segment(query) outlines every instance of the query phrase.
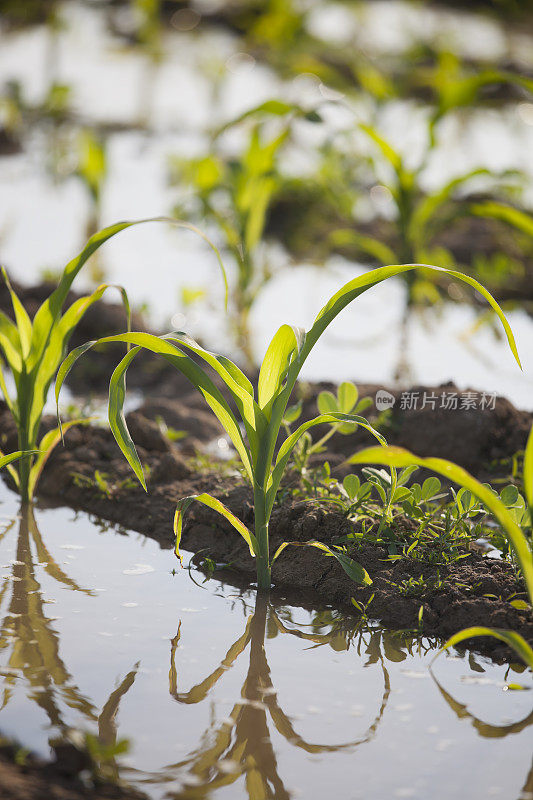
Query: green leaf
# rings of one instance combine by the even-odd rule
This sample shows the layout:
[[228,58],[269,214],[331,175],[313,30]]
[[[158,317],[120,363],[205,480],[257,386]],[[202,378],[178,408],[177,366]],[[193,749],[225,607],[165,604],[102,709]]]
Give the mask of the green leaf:
[[474,626],[465,629],[450,637],[436,655],[435,658],[443,651],[468,639],[484,636],[489,636],[498,639],[506,644],[517,653],[527,666],[533,669],[533,649],[520,634],[512,631],[479,626]]
[[326,414],[339,411],[337,400],[334,395],[331,391],[323,391],[319,393],[317,400],[317,405],[318,409],[321,414]]
[[259,406],[263,411],[270,404],[272,400],[279,392],[283,381],[286,375],[292,354],[300,349],[304,338],[304,333],[302,329],[293,327],[289,325],[282,325],[275,334],[269,345],[261,365],[258,384],[258,400]]
[[338,410],[343,413],[349,413],[353,411],[357,403],[359,395],[357,387],[351,382],[345,382],[341,383],[338,389]]
[[[437,192],[429,195],[419,202],[413,214],[409,228],[412,236],[417,242],[418,247],[422,247],[424,242],[427,241],[430,234],[429,229],[430,222],[435,222],[435,216],[437,212],[450,198],[455,190],[475,177],[484,176],[492,177],[493,173],[489,170],[485,168],[478,168],[451,180]],[[435,225],[431,231],[431,235],[435,233]]]
[[287,408],[283,419],[284,423],[289,425],[296,421],[301,416],[303,405],[303,401],[299,400],[298,402],[292,405]]
[[126,392],[126,372],[129,366],[142,347],[133,347],[116,367],[111,377],[109,388],[108,416],[112,433],[142,486],[147,491],[143,468],[136,449],[128,430],[124,414],[124,404]]
[[344,478],[343,483],[343,487],[350,500],[354,500],[356,497],[360,489],[360,481],[359,477],[354,474],[349,474]]
[[16,451],[6,455],[2,455],[0,458],[0,469],[9,465],[15,461],[25,457],[29,457],[33,454],[40,452],[37,450],[29,450],[27,451]]
[[492,513],[502,527],[516,555],[522,571],[530,599],[533,599],[533,555],[526,538],[515,522],[512,516],[496,494],[476,479],[461,467],[447,460],[438,458],[421,458],[406,450],[398,447],[387,446],[367,448],[350,457],[346,463],[373,463],[396,467],[401,467],[415,464],[433,471],[458,484],[474,494]]
[[397,478],[397,485],[401,486],[405,485],[414,472],[418,470],[418,467],[415,465],[411,465],[403,469],[399,474]]
[[510,605],[516,609],[522,611],[530,611],[531,607],[530,603],[520,599],[510,600]]
[[217,137],[230,127],[232,127],[251,117],[256,117],[263,114],[265,115],[283,117],[292,112],[300,116],[307,117],[309,113],[300,106],[275,99],[271,99],[249,109],[220,127],[215,133],[215,137]]
[[174,335],[170,334],[164,337],[168,341],[177,343],[180,347],[184,347],[202,358],[222,379],[233,397],[246,428],[248,437],[253,454],[256,454],[259,444],[258,435],[266,427],[266,421],[261,410],[255,401],[253,387],[250,381],[238,367],[226,357],[220,356],[206,350],[186,334],[180,332]]
[[[225,429],[239,455],[252,484],[253,478],[250,457],[237,421],[226,400],[211,379],[195,361],[164,337],[158,337],[150,334],[134,332],[107,337],[87,343],[72,351],[62,364],[57,374],[55,392],[57,408],[61,388],[66,377],[77,359],[92,346],[113,342],[121,342],[143,348],[156,354],[161,355],[178,370],[183,373],[202,395]],[[138,475],[138,463],[131,450],[132,442],[127,429],[121,430],[120,420],[115,416],[120,413],[119,395],[113,401],[113,406],[115,418],[114,427],[120,437],[117,442],[134,470]],[[128,354],[117,368],[127,370],[131,359]],[[113,392],[120,391],[118,382],[113,385]],[[128,456],[133,459],[130,463]]]
[[396,503],[401,503],[411,498],[413,493],[407,487],[399,486],[395,489],[391,498],[391,502]]
[[118,233],[130,227],[151,222],[167,222],[193,231],[207,242],[215,253],[221,270],[225,288],[227,305],[228,286],[226,274],[219,251],[206,235],[195,226],[187,222],[165,217],[156,217],[139,220],[120,222],[99,231],[90,238],[82,251],[65,267],[57,288],[44,302],[36,313],[33,323],[29,368],[38,362],[46,348],[55,323],[58,318],[73,281],[81,269],[94,252],[103,244]]
[[378,147],[388,162],[392,165],[396,172],[402,171],[402,161],[401,157],[382,136],[381,136],[370,126],[366,124],[360,124],[360,128]]
[[387,279],[415,269],[427,269],[449,275],[470,285],[482,295],[497,314],[503,326],[512,352],[519,366],[521,366],[513,334],[508,322],[500,306],[490,293],[476,279],[453,270],[422,264],[405,264],[403,265],[392,265],[375,269],[363,274],[344,285],[338,292],[334,294],[318,314],[311,328],[308,332],[299,357],[295,362],[294,367],[288,380],[288,387],[293,388],[292,377],[295,381],[305,361],[317,341],[328,326],[346,306],[369,289]]
[[48,345],[32,374],[33,386],[33,394],[29,419],[29,441],[35,441],[40,424],[43,408],[47,398],[50,385],[64,356],[71,335],[83,317],[94,303],[98,302],[109,288],[114,288],[120,292],[126,316],[126,328],[130,331],[131,311],[127,293],[122,286],[114,284],[100,284],[91,294],[80,298],[72,304],[54,326],[50,336]]
[[428,500],[435,496],[440,491],[441,487],[441,481],[433,475],[425,480],[422,486],[422,500]]
[[0,310],[0,347],[7,363],[13,374],[16,381],[22,369],[22,349],[18,330],[14,323]]
[[182,559],[179,549],[181,539],[183,523],[183,516],[190,505],[194,502],[200,503],[215,511],[225,518],[244,539],[248,546],[252,557],[255,557],[257,552],[257,540],[253,533],[220,501],[211,495],[203,492],[202,494],[189,496],[182,499],[178,502],[175,513],[174,522],[174,531],[176,538],[175,552],[181,563]]
[[533,427],[532,425],[528,438],[525,450],[523,466],[523,480],[526,499],[530,509],[533,509]]
[[366,236],[353,229],[338,229],[330,234],[329,241],[333,247],[342,248],[353,246],[362,252],[368,255],[379,263],[384,265],[394,262],[397,258],[393,250],[387,245],[374,237]]
[[283,443],[278,452],[274,468],[272,472],[267,494],[267,505],[268,515],[271,512],[280,483],[282,477],[293,449],[303,434],[312,427],[323,423],[344,421],[356,423],[368,431],[384,444],[385,440],[383,436],[371,426],[365,418],[350,414],[343,414],[339,412],[334,412],[326,414],[322,414],[313,419],[306,422],[299,426]]
[[469,210],[474,214],[478,216],[491,218],[500,220],[533,237],[533,217],[525,212],[507,205],[494,201],[487,201],[482,203],[477,203],[469,205]]
[[519,497],[519,493],[517,487],[511,484],[503,488],[500,493],[500,498],[506,507],[509,508],[513,506],[517,503]]
[[322,542],[315,540],[311,540],[304,542],[297,541],[289,542],[283,542],[276,551],[272,559],[272,564],[287,546],[303,547],[313,547],[321,550],[329,556],[335,558],[348,576],[355,582],[359,584],[368,586],[372,585],[372,580],[364,568],[340,550],[336,548],[332,548]]
[[32,332],[32,326],[31,321],[24,307],[12,287],[5,268],[2,267],[2,275],[9,291],[15,316],[18,332],[20,338],[21,354],[25,360],[29,352]]

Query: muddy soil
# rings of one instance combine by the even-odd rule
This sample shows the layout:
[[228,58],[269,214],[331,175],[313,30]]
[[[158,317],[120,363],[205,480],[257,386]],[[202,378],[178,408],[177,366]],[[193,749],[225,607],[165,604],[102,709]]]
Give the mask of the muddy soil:
[[89,776],[93,765],[87,753],[69,744],[58,745],[54,753],[54,760],[46,761],[24,751],[14,743],[6,742],[0,739],[0,795],[3,800],[146,800],[146,795],[130,788],[103,781],[83,780],[83,776]]
[[[81,509],[156,539],[166,549],[174,546],[172,522],[176,500],[184,496],[207,491],[222,499],[247,526],[253,526],[252,493],[233,466],[203,458],[201,463],[193,454],[219,433],[216,423],[184,395],[180,400],[152,399],[126,418],[148,476],[148,494],[137,484],[107,427],[79,427],[68,431],[65,448],[58,448],[44,471],[40,486],[41,499]],[[366,569],[374,581],[371,589],[357,587],[334,561],[310,548],[288,548],[274,565],[273,580],[276,587],[313,596],[317,604],[327,603],[353,612],[352,597],[364,603],[374,593],[369,615],[398,630],[418,627],[419,606],[423,605],[423,631],[428,636],[446,637],[467,626],[481,624],[520,631],[529,640],[533,640],[533,619],[530,612],[517,611],[507,600],[510,596],[527,597],[511,566],[469,551],[465,559],[444,567],[406,559],[390,562],[383,548],[366,544],[351,553]],[[387,439],[424,455],[451,457],[483,479],[507,475],[510,464],[501,461],[524,447],[532,415],[515,409],[506,399],[498,398],[493,411],[402,410],[398,403],[389,423]],[[192,506],[187,515],[181,547],[210,556],[217,564],[230,564],[225,578],[254,583],[255,565],[239,536],[220,517],[202,506]],[[290,499],[274,510],[271,521],[271,546],[273,550],[283,541],[304,541],[316,538],[329,544],[354,529],[342,514],[316,506],[313,502]],[[366,443],[358,432],[352,436],[334,437],[331,451],[319,457],[329,459],[334,475],[343,476],[343,458]],[[423,576],[430,583],[439,581],[439,589],[428,589],[420,598],[400,595],[397,584]],[[4,405],[0,407],[0,437],[4,451],[15,448],[16,432]],[[473,647],[500,658],[510,654],[496,640],[476,640]],[[169,426],[189,433],[177,442],[170,441],[154,418],[162,418]],[[328,384],[307,388],[304,415],[314,415],[316,392]],[[450,384],[439,387],[418,387],[421,393],[437,395],[454,390]],[[360,386],[361,392],[374,395],[375,386]],[[96,469],[104,480],[95,481]]]
[[[485,481],[507,474],[509,465],[504,461],[524,447],[533,419],[533,414],[516,409],[506,398],[486,395],[485,408],[480,408],[482,393],[471,390],[460,390],[451,381],[432,387],[414,385],[407,390],[393,389],[381,385],[357,383],[360,398],[369,396],[373,403],[363,414],[371,420],[379,419],[375,403],[376,393],[383,389],[394,397],[394,404],[379,427],[389,444],[404,447],[423,457],[436,456],[454,461]],[[328,451],[345,458],[363,445],[375,444],[375,439],[361,429],[356,435],[336,435],[328,443]],[[324,382],[303,387],[304,399],[302,419],[310,419],[317,414],[316,397],[321,390],[337,391],[333,383]],[[461,408],[462,399],[471,392],[475,396],[476,408]],[[458,409],[441,407],[452,395],[457,398]],[[327,426],[316,427],[316,439],[327,431]]]

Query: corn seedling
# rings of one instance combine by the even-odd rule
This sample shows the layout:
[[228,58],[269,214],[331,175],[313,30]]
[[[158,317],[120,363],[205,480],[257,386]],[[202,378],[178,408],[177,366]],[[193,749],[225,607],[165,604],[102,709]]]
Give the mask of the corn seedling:
[[[482,484],[464,469],[450,461],[438,458],[419,458],[405,449],[395,447],[367,448],[349,458],[349,463],[373,463],[396,468],[415,464],[433,471],[458,484],[480,500],[497,520],[509,542],[513,554],[521,571],[531,605],[533,605],[533,556],[531,541],[516,520],[529,526],[531,522],[531,510],[533,506],[533,427],[529,436],[524,459],[524,485],[529,514],[524,511],[514,511],[518,498],[504,496],[504,500],[514,502],[510,509],[490,487]],[[449,648],[471,638],[483,636],[492,636],[502,641],[515,651],[529,667],[533,669],[533,648],[521,635],[513,631],[479,626],[474,626],[465,629],[452,636],[444,645],[442,650]]]
[[439,121],[451,111],[475,105],[484,89],[503,85],[516,87],[529,93],[533,93],[533,80],[522,75],[505,70],[490,68],[478,69],[474,71],[468,70],[455,53],[448,51],[441,51],[437,56],[437,63],[432,69],[420,71],[421,85],[425,85],[431,88],[435,95],[434,102],[435,106],[430,122],[430,136],[433,144],[435,137],[435,128]]
[[[190,212],[192,216],[214,224],[222,240],[222,249],[231,256],[236,266],[237,279],[231,297],[234,308],[232,319],[233,335],[249,366],[255,363],[251,349],[249,320],[251,309],[257,297],[273,276],[274,270],[264,246],[265,221],[273,198],[285,180],[278,169],[280,156],[290,136],[294,119],[304,118],[312,122],[320,120],[316,114],[284,102],[272,100],[251,109],[216,132],[209,155],[191,160],[175,159],[171,162],[172,181],[193,188],[195,202],[198,207]],[[254,120],[244,151],[239,158],[228,158],[218,146],[219,136],[230,127],[234,128],[250,118]],[[280,129],[274,133],[265,130],[264,119],[274,117],[281,119]],[[180,218],[187,213],[181,204],[178,208]],[[200,291],[191,286],[190,293]]]
[[[331,297],[319,313],[308,332],[285,324],[277,331],[268,348],[260,369],[257,393],[247,376],[226,357],[210,353],[184,333],[171,333],[163,337],[142,333],[130,333],[102,338],[85,344],[72,351],[60,367],[56,381],[56,404],[64,381],[77,359],[95,345],[110,342],[123,342],[133,347],[116,367],[110,382],[108,411],[111,430],[120,448],[145,490],[146,484],[142,466],[124,419],[125,379],[127,369],[138,352],[144,349],[160,355],[183,374],[202,395],[225,429],[242,462],[245,473],[253,489],[255,510],[255,526],[252,532],[215,497],[205,493],[179,500],[175,516],[176,552],[178,556],[184,513],[193,501],[200,502],[224,516],[243,538],[256,560],[259,590],[268,590],[271,582],[271,564],[269,548],[269,520],[283,476],[295,445],[310,428],[323,423],[354,423],[368,430],[383,444],[385,439],[363,418],[357,415],[330,411],[304,423],[288,436],[275,453],[286,410],[300,372],[313,348],[329,325],[346,306],[370,288],[389,278],[422,266],[410,264],[390,266],[368,272],[349,282]],[[366,572],[342,551],[314,542],[284,542],[272,557],[273,562],[288,545],[312,545],[335,557],[352,578],[363,583],[372,582]],[[512,352],[518,358],[512,331],[500,307],[487,290],[472,278],[449,270],[450,275],[469,284],[485,297],[502,321]],[[197,359],[213,370],[223,382],[232,399],[242,423],[242,428],[234,411]]]
[[[91,237],[82,251],[65,267],[55,290],[42,304],[32,321],[11,286],[6,271],[1,271],[10,293],[15,321],[0,311],[0,351],[14,381],[15,391],[11,394],[4,375],[0,369],[0,388],[17,427],[20,451],[39,451],[39,455],[22,458],[18,471],[8,462],[7,466],[24,503],[31,500],[43,468],[53,449],[62,437],[59,427],[49,431],[39,440],[40,424],[50,385],[67,351],[69,338],[80,321],[91,306],[102,298],[107,289],[112,287],[120,289],[126,313],[128,331],[130,324],[130,309],[125,289],[111,284],[101,284],[89,295],[79,298],[63,313],[62,309],[73,281],[89,258],[109,239],[121,231],[140,223],[151,221],[168,221],[183,227],[192,228],[188,223],[159,219],[117,223],[102,230]],[[64,430],[82,420],[71,420],[64,426]]]
[[[533,224],[529,215],[498,199],[495,193],[497,187],[502,193],[516,190],[517,172],[511,171],[496,175],[486,168],[476,168],[450,180],[432,194],[424,193],[421,184],[423,174],[436,148],[428,127],[429,144],[421,161],[417,167],[409,169],[403,156],[373,126],[362,124],[360,129],[376,147],[380,157],[371,161],[373,169],[378,175],[384,164],[391,172],[391,178],[384,183],[394,206],[394,217],[388,243],[383,242],[382,238],[349,228],[340,229],[331,234],[331,242],[336,246],[352,246],[378,263],[403,262],[425,262],[438,259],[440,263],[452,264],[454,260],[451,253],[436,243],[438,235],[469,216],[497,219],[508,227],[531,235]],[[421,276],[407,275],[408,305],[420,303],[437,303],[440,297],[433,280],[439,277],[421,273]],[[464,192],[480,178],[493,181],[494,186],[490,200],[477,202]],[[508,274],[512,259],[502,253]]]

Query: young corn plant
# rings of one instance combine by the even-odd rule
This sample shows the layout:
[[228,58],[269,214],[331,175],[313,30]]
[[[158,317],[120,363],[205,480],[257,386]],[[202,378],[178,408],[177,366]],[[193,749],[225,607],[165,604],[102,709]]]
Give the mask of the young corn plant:
[[[507,196],[516,191],[520,180],[518,173],[510,170],[497,175],[485,168],[475,168],[451,179],[430,195],[423,191],[422,180],[431,158],[438,149],[428,122],[428,146],[418,166],[410,168],[402,154],[371,125],[362,124],[358,127],[375,146],[380,157],[372,160],[372,170],[379,175],[384,166],[391,172],[386,186],[394,205],[394,217],[387,243],[383,242],[382,237],[360,232],[352,228],[335,230],[331,236],[333,246],[352,246],[379,264],[389,263],[393,260],[404,262],[424,262],[437,260],[444,265],[455,263],[453,254],[437,243],[439,234],[463,223],[465,218],[474,217],[497,220],[512,231],[530,236],[533,224],[529,215],[507,202]],[[407,306],[439,302],[440,295],[435,283],[438,277],[423,273],[404,276],[408,291]],[[476,181],[481,178],[492,183],[488,200],[476,200]],[[500,253],[505,262],[507,277],[515,268],[512,258]],[[488,263],[482,271],[496,284],[498,279]],[[479,258],[464,266],[470,271],[480,262]]]
[[[45,464],[62,435],[59,427],[47,432],[39,441],[39,429],[50,385],[67,351],[69,339],[77,325],[91,306],[102,298],[107,289],[113,287],[121,292],[127,318],[127,329],[130,330],[130,310],[127,296],[123,287],[105,283],[101,284],[90,294],[77,299],[63,314],[63,307],[72,283],[88,259],[109,239],[121,231],[139,223],[151,221],[167,221],[189,228],[194,228],[186,223],[159,219],[120,222],[99,231],[90,238],[82,251],[65,267],[55,290],[42,304],[31,321],[9,281],[6,271],[2,268],[2,276],[10,292],[15,321],[0,311],[0,388],[17,427],[19,451],[33,451],[33,455],[21,459],[18,470],[10,463],[6,464],[24,503],[32,500],[38,480]],[[14,392],[10,392],[2,368],[5,364],[9,368],[14,384]],[[82,421],[72,419],[65,428]]]
[[[171,162],[171,180],[182,187],[186,184],[193,189],[196,209],[189,212],[180,204],[177,209],[179,217],[192,216],[215,225],[224,251],[230,255],[236,266],[236,281],[231,297],[234,312],[231,321],[233,336],[249,367],[256,366],[251,346],[250,315],[252,307],[261,292],[274,275],[274,267],[265,248],[264,236],[267,216],[275,194],[286,180],[280,170],[280,158],[291,134],[295,119],[304,119],[313,123],[321,120],[315,111],[308,112],[298,106],[276,100],[269,100],[249,110],[215,132],[208,155],[188,160],[175,158]],[[228,129],[234,129],[250,119],[252,126],[242,153],[237,157],[228,157],[220,147],[220,135]],[[265,128],[265,120],[280,120],[279,130],[272,132]]]
[[[458,484],[478,498],[492,514],[501,526],[522,574],[531,606],[533,603],[533,554],[531,540],[526,533],[526,526],[531,526],[531,513],[533,509],[533,427],[527,442],[524,460],[524,485],[529,514],[525,514],[521,508],[516,511],[514,507],[508,507],[502,499],[486,485],[482,484],[463,468],[447,460],[438,458],[421,458],[402,448],[388,446],[366,448],[350,458],[349,463],[359,464],[370,463],[384,465],[395,468],[411,465],[417,465],[433,471]],[[480,626],[472,626],[457,633],[447,640],[442,649],[446,649],[468,639],[483,636],[492,636],[502,641],[515,651],[529,667],[533,669],[533,648],[521,635],[514,631]],[[525,527],[520,527],[518,520]]]
[[[384,439],[364,418],[354,414],[328,411],[302,424],[276,448],[290,398],[305,361],[328,326],[347,305],[373,286],[389,278],[417,268],[422,265],[409,264],[390,266],[368,272],[349,282],[333,295],[319,313],[309,331],[287,325],[281,326],[270,343],[260,369],[257,392],[245,374],[228,358],[208,352],[182,332],[159,337],[145,333],[129,333],[88,342],[72,351],[60,367],[56,381],[56,404],[64,380],[78,358],[96,344],[122,342],[133,346],[117,366],[110,381],[108,414],[111,429],[120,448],[145,490],[146,484],[142,466],[124,419],[125,379],[127,370],[137,353],[144,349],[160,355],[188,378],[204,398],[225,429],[241,460],[254,494],[255,526],[252,532],[220,501],[207,493],[184,498],[178,502],[175,516],[176,552],[178,556],[184,513],[193,501],[200,502],[224,516],[244,539],[256,560],[258,589],[269,590],[271,583],[271,564],[287,545],[312,545],[335,557],[352,577],[359,582],[370,583],[370,578],[361,566],[349,559],[345,552],[316,541],[282,543],[270,561],[269,542],[269,520],[284,473],[295,445],[311,427],[324,423],[353,422],[367,429],[384,445]],[[502,321],[512,352],[518,358],[512,331],[500,307],[488,291],[472,278],[449,270],[450,275],[469,284],[485,297]],[[223,382],[234,404],[233,409],[200,362],[215,372]]]

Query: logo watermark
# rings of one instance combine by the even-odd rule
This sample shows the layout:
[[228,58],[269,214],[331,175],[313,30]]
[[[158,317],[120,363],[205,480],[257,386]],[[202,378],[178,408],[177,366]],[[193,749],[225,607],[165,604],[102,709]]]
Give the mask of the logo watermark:
[[390,393],[385,390],[379,389],[376,394],[375,401],[376,409],[380,412],[393,407],[397,399]]
[[[439,393],[422,391],[403,391],[400,396],[398,406],[400,410],[419,410],[428,409],[435,410],[440,409],[450,411],[460,410],[465,411],[469,410],[490,411],[495,409],[497,393],[467,391],[463,392],[443,392]],[[381,411],[394,407],[396,401],[395,396],[384,390],[378,390],[375,399],[376,410]]]

